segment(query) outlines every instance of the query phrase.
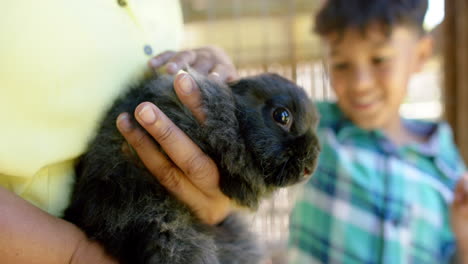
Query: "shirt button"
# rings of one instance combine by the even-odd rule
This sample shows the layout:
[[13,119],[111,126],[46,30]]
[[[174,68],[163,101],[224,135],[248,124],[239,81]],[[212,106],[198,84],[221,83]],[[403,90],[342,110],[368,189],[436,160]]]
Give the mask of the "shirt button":
[[152,47],[149,45],[145,45],[144,47],[144,51],[146,55],[152,55],[153,53]]
[[126,6],[127,4],[126,0],[117,0],[118,4],[122,7]]

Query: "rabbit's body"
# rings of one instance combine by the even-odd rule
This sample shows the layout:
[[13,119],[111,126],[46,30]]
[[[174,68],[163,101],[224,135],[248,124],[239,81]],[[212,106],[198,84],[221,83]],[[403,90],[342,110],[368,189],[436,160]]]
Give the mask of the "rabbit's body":
[[[297,182],[304,178],[304,171],[311,172],[314,168],[319,146],[313,131],[316,121],[315,111],[304,92],[290,82],[276,75],[263,75],[232,84],[231,89],[225,85],[200,78],[197,82],[201,89],[207,116],[206,122],[201,126],[191,114],[179,101],[172,88],[172,78],[167,76],[157,77],[132,89],[117,100],[103,121],[101,128],[78,166],[76,183],[70,207],[65,211],[65,219],[75,223],[87,233],[89,237],[102,243],[109,253],[124,263],[169,263],[173,264],[192,263],[201,264],[258,263],[261,254],[254,238],[236,215],[232,215],[217,226],[204,225],[181,203],[168,193],[134,156],[122,151],[125,141],[116,128],[115,121],[118,115],[123,112],[133,113],[137,105],[144,101],[153,102],[207,154],[215,161],[220,172],[220,187],[223,192],[241,205],[255,208],[263,196],[276,188]],[[266,120],[273,115],[271,111],[276,109],[275,117],[287,115],[283,108],[289,108],[296,121],[288,128]]]

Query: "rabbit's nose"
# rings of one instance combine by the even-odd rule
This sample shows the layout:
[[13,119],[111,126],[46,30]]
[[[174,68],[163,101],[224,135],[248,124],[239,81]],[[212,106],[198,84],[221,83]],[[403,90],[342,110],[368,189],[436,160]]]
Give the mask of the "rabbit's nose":
[[304,177],[307,177],[312,173],[312,169],[307,167],[305,167],[304,170]]

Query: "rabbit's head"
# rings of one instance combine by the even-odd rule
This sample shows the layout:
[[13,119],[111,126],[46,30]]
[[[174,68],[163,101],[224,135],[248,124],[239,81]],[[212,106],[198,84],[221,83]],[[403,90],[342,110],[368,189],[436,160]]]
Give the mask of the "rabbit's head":
[[260,196],[277,188],[287,186],[306,179],[314,171],[320,148],[315,132],[318,120],[316,109],[304,91],[292,82],[276,74],[264,74],[242,79],[230,85],[235,98],[236,106],[236,115],[239,123],[241,136],[244,141],[246,151],[251,154],[246,162],[253,172],[248,175],[244,175],[244,180],[248,181],[244,188],[252,192],[251,198],[246,199],[240,198],[241,203],[250,207],[255,207],[259,200]]

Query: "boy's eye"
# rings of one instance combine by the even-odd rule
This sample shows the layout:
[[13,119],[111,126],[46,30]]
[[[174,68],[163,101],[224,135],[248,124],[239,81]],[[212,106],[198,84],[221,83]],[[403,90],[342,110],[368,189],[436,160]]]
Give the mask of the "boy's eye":
[[349,68],[349,64],[345,62],[341,63],[337,63],[333,64],[333,69],[335,70],[342,71],[340,70],[345,70]]
[[372,58],[372,64],[375,65],[380,65],[387,61],[387,58],[385,57],[376,57]]

